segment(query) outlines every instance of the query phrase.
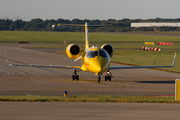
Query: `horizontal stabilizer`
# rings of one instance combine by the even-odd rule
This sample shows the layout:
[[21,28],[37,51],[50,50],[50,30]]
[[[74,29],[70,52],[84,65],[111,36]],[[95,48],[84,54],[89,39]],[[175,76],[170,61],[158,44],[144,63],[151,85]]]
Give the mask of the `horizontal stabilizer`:
[[[73,24],[59,24],[55,25],[52,25],[52,28],[63,27],[85,27],[85,25],[81,25]],[[107,27],[114,26],[112,24],[110,25],[89,25],[86,27]]]

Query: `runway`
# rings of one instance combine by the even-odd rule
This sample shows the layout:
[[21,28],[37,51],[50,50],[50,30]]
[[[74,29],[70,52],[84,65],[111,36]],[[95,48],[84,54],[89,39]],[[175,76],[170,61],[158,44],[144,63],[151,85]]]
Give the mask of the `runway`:
[[[174,80],[179,78],[179,74],[149,69],[140,69],[118,70],[111,71],[114,77],[111,82],[107,81],[106,82],[102,76],[101,84],[97,82],[97,76],[88,72],[79,72],[80,80],[78,81],[71,81],[71,75],[74,70],[60,69],[34,68],[32,67],[16,67],[8,66],[5,56],[4,51],[5,50],[8,56],[10,63],[27,64],[54,65],[80,65],[80,61],[74,62],[65,55],[60,55],[52,52],[35,50],[31,49],[26,49],[26,45],[4,45],[0,44],[0,96],[6,96],[10,95],[15,96],[32,94],[30,95],[57,96],[63,96],[64,91],[68,91],[68,96],[73,95],[114,95],[137,96],[162,95],[174,95]],[[60,119],[90,119],[101,119],[105,120],[114,119],[131,119],[135,120],[146,119],[161,119],[165,120],[174,119],[179,119],[180,115],[178,114],[180,109],[179,104],[155,104],[147,103],[149,104],[141,103],[84,103],[76,102],[72,103],[60,102],[35,102],[31,103],[23,102],[0,102],[1,109],[0,110],[0,120],[21,120],[19,119],[27,120],[31,119],[44,120],[49,119],[53,120]],[[111,66],[122,66],[124,65],[112,63]]]

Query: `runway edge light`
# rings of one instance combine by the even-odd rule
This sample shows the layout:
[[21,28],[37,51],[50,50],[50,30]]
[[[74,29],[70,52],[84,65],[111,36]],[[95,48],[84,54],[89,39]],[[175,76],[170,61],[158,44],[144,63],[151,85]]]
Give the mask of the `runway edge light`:
[[175,82],[175,100],[180,100],[180,79],[176,79]]

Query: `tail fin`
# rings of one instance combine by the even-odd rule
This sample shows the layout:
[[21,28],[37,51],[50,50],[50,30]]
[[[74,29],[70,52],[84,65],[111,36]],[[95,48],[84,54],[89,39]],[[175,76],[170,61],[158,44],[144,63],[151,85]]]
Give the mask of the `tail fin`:
[[89,42],[88,29],[88,23],[86,21],[85,26],[85,49],[89,48],[90,47]]

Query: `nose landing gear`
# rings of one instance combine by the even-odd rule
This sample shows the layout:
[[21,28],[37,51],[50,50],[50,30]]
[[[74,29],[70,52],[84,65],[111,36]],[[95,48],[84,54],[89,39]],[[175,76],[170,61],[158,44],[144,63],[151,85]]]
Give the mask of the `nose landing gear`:
[[111,77],[112,75],[110,71],[108,69],[107,74],[106,76],[105,74],[105,81],[107,81],[107,80],[111,81]]

